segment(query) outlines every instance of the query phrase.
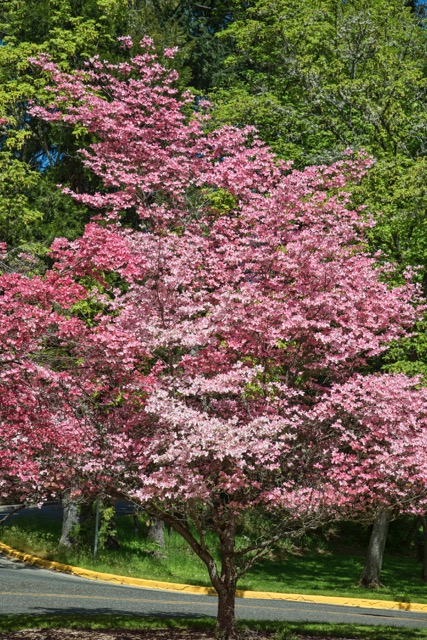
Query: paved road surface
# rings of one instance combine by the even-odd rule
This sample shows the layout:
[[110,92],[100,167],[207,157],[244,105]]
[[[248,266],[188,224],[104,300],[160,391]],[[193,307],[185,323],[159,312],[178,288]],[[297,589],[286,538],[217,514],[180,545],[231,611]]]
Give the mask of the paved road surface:
[[[72,613],[117,614],[156,616],[216,616],[216,597],[135,588],[127,586],[118,586],[84,579],[28,566],[0,555],[0,615],[11,613],[20,614],[47,614]],[[276,601],[237,599],[237,614],[239,618],[251,619],[299,621],[338,622],[366,624],[388,624],[398,626],[427,628],[427,613],[365,609],[360,608]]]

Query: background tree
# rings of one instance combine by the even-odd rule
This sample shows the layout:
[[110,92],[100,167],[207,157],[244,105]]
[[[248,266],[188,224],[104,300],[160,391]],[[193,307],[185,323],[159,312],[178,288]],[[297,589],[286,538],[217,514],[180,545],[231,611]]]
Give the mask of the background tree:
[[269,0],[259,0],[249,5],[219,36],[231,40],[235,49],[227,61],[231,86],[219,87],[215,94],[215,121],[237,124],[243,121],[257,126],[261,135],[284,159],[292,159],[300,166],[331,161],[341,156],[346,148],[365,149],[374,156],[376,163],[355,194],[355,202],[366,205],[369,211],[380,216],[371,237],[372,245],[403,266],[425,264],[425,246],[424,220],[426,209],[424,186],[425,179],[426,75],[426,35],[421,8],[417,11],[402,0],[354,0],[343,2],[332,0],[298,3],[293,0],[282,0],[273,6]]
[[[354,0],[344,3],[328,0],[317,3],[296,3],[292,0],[282,0],[273,7],[268,0],[259,0],[246,8],[245,14],[233,22],[220,34],[222,38],[234,38],[235,52],[227,62],[243,95],[258,96],[260,102],[273,96],[280,106],[281,135],[263,125],[262,118],[256,122],[263,138],[275,145],[281,145],[281,154],[305,165],[330,159],[341,154],[346,147],[365,147],[379,155],[395,155],[400,152],[413,159],[423,150],[423,128],[425,124],[425,87],[424,64],[426,49],[425,36],[421,20],[409,10],[401,0]],[[224,90],[225,103],[236,110],[234,117],[238,119],[242,113],[249,116],[247,102],[240,98],[241,108]]]
[[[74,68],[82,65],[84,60],[97,51],[107,50],[114,41],[114,31],[110,32],[107,17],[102,11],[102,3],[92,3],[92,11],[97,7],[97,15],[80,15],[78,3],[63,0],[21,3],[11,0],[0,5],[0,36],[2,43],[0,50],[0,117],[3,125],[0,143],[0,161],[3,171],[3,180],[0,186],[0,199],[1,207],[0,230],[2,238],[11,248],[23,245],[43,253],[56,235],[72,236],[81,232],[84,213],[61,196],[55,186],[58,181],[84,182],[80,166],[75,160],[76,145],[72,135],[63,140],[51,128],[34,123],[28,113],[29,101],[37,95],[39,100],[43,100],[45,80],[29,66],[28,57],[42,50],[50,51],[60,60],[63,68]],[[87,9],[89,3],[82,3]]]
[[49,52],[58,61],[63,70],[81,68],[91,56],[98,54],[105,59],[118,60],[124,55],[116,38],[130,34],[137,41],[148,33],[152,36],[159,52],[166,47],[180,47],[174,63],[181,72],[181,89],[190,84],[204,92],[221,72],[226,45],[215,38],[215,33],[223,28],[232,17],[226,3],[208,2],[196,4],[187,1],[165,0],[150,2],[119,0],[32,0],[23,3],[16,0],[5,0],[0,7],[0,121],[1,125],[0,158],[3,180],[0,184],[0,237],[10,248],[24,246],[42,254],[56,236],[76,237],[82,231],[87,215],[84,207],[78,207],[56,190],[57,182],[81,191],[91,190],[93,177],[84,171],[76,156],[76,148],[91,142],[78,137],[78,132],[61,130],[33,120],[28,116],[28,102],[36,96],[39,101],[43,99],[45,79],[28,66],[27,58],[39,51]]

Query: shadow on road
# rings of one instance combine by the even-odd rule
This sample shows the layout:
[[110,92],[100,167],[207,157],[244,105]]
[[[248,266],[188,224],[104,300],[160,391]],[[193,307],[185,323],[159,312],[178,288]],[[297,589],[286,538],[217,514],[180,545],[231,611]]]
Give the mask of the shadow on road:
[[[52,619],[59,619],[64,620],[69,619],[73,620],[73,616],[78,615],[85,618],[90,619],[98,616],[107,617],[112,623],[119,618],[142,618],[149,621],[154,621],[160,618],[163,620],[178,619],[181,621],[191,618],[187,614],[177,611],[170,612],[158,611],[153,610],[148,613],[122,610],[115,610],[111,607],[100,607],[94,608],[89,611],[82,607],[72,606],[67,608],[66,614],[61,608],[34,607],[39,611],[37,613],[24,615],[20,615],[20,624],[26,621],[43,620],[45,623]],[[196,619],[209,621],[216,618],[214,615],[200,614],[195,613],[190,620]],[[174,626],[172,621],[170,626]]]

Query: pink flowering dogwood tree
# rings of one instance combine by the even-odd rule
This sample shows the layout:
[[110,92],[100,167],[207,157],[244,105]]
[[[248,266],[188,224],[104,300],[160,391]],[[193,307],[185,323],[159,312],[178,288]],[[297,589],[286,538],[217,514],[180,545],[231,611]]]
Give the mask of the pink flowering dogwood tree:
[[[349,207],[346,184],[361,177],[370,163],[366,156],[351,157],[330,167],[312,167],[300,172],[277,160],[250,128],[209,130],[203,110],[187,116],[193,97],[179,95],[173,85],[177,74],[162,67],[146,38],[139,54],[125,63],[113,64],[94,58],[83,71],[65,75],[45,56],[34,61],[52,78],[52,103],[49,108],[33,107],[33,115],[65,126],[82,127],[97,138],[82,154],[84,164],[102,180],[102,191],[88,194],[67,193],[96,210],[82,237],[72,243],[58,238],[51,248],[56,264],[45,280],[26,281],[24,286],[45,287],[52,277],[57,283],[47,306],[31,303],[43,326],[29,352],[43,348],[44,322],[56,324],[52,331],[73,364],[50,376],[67,376],[67,392],[63,393],[61,425],[52,436],[79,442],[72,463],[81,482],[90,488],[97,484],[137,502],[181,534],[205,564],[218,598],[218,630],[223,639],[235,637],[234,605],[238,579],[284,535],[296,535],[335,516],[382,507],[425,508],[426,392],[404,376],[362,376],[358,373],[366,362],[408,331],[417,317],[418,291],[409,283],[390,288],[386,269],[379,269],[365,248],[363,231],[371,223]],[[58,295],[82,300],[82,285],[91,282],[87,296],[99,311],[86,324],[76,305],[53,306]],[[17,305],[21,295],[7,279],[2,285],[5,296]],[[32,360],[25,359],[26,376],[40,380]],[[49,425],[59,412],[44,404]],[[126,211],[140,222],[128,228],[124,223]],[[30,465],[38,457],[23,448]]]
[[77,454],[72,445],[81,423],[69,412],[69,403],[63,403],[64,396],[68,397],[68,375],[65,371],[55,370],[49,365],[49,355],[59,327],[71,334],[75,332],[77,320],[64,318],[64,311],[87,292],[69,277],[49,272],[45,278],[35,277],[30,279],[14,272],[0,275],[0,351],[1,355],[0,374],[0,432],[1,436],[0,459],[0,496],[39,501],[46,497],[46,477],[49,476],[49,488],[59,486],[64,475],[68,476],[69,466],[63,461],[72,459]]

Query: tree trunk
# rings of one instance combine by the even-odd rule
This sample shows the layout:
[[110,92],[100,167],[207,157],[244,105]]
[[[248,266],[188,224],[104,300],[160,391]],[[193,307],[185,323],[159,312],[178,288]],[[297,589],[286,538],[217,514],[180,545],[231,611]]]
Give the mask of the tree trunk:
[[137,536],[138,536],[140,531],[139,524],[138,514],[136,513],[133,514],[134,530],[134,535]]
[[164,548],[165,546],[164,522],[160,519],[155,517],[150,518],[150,523],[148,531],[148,539],[153,542],[160,546],[158,547]]
[[360,585],[372,589],[379,588],[383,586],[380,580],[381,571],[385,546],[389,524],[391,517],[391,510],[385,508],[380,510],[374,523],[369,543],[365,565],[360,580]]
[[216,561],[207,548],[202,529],[198,527],[200,538],[199,542],[183,521],[167,513],[162,513],[162,520],[170,526],[183,537],[206,566],[213,586],[218,596],[217,636],[218,640],[235,640],[237,636],[235,613],[235,601],[237,582],[237,573],[235,561],[236,557],[235,544],[236,524],[231,517],[225,518],[221,513],[220,517],[218,512],[214,512],[213,518],[220,543],[221,551],[221,573],[219,574]]
[[422,576],[422,580],[427,582],[427,516],[422,516],[421,518],[423,530],[423,554],[422,559],[423,563]]
[[218,594],[217,636],[221,640],[232,640],[236,638],[237,634],[235,614],[235,602],[237,582],[237,574],[235,560],[235,535],[236,531],[235,523],[230,519],[226,524],[223,519],[218,519],[222,526],[222,530],[218,526],[218,533],[221,545],[221,575],[214,580],[211,575],[212,582]]
[[74,546],[74,540],[72,536],[73,532],[79,523],[79,507],[78,503],[70,498],[70,494],[66,493],[62,499],[63,514],[61,535],[60,537],[59,544],[63,546],[70,547]]
[[221,587],[217,589],[218,597],[217,630],[217,637],[221,640],[232,640],[237,637],[235,613],[236,581],[232,581],[231,583],[224,583]]

